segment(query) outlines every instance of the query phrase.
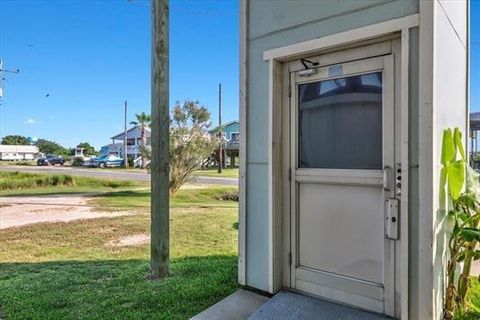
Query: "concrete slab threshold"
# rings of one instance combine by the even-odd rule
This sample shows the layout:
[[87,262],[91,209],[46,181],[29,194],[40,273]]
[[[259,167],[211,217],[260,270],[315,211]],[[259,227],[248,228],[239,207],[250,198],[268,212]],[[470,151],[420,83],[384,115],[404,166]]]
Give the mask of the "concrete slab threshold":
[[304,295],[297,293],[285,291],[280,292],[270,299],[267,297],[248,290],[239,290],[226,298],[192,318],[192,320],[297,320],[384,320],[392,318],[343,305],[322,299]]
[[392,319],[382,315],[371,313],[350,307],[325,300],[291,292],[282,291],[270,299],[248,318],[250,320],[337,320],[377,320]]
[[245,320],[252,314],[262,305],[268,300],[268,297],[246,290],[239,290],[192,318],[192,320]]

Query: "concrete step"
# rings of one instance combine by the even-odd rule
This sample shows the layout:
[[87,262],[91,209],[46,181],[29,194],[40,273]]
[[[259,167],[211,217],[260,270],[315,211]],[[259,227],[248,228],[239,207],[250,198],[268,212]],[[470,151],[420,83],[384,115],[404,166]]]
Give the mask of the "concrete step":
[[192,318],[192,320],[245,320],[267,301],[268,297],[246,290],[239,290]]

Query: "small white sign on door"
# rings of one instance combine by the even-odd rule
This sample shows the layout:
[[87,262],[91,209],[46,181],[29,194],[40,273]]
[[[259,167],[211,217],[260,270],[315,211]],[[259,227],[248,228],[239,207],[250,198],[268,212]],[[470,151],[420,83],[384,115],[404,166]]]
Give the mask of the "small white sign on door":
[[333,65],[335,66],[330,66],[328,69],[328,73],[329,77],[334,77],[343,75],[343,66],[341,65]]

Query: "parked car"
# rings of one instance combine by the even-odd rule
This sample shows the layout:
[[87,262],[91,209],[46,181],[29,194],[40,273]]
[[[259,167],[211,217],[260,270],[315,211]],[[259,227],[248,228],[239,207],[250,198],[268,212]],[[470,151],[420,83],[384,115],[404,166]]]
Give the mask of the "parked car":
[[47,155],[38,159],[37,160],[37,165],[40,166],[46,166],[59,164],[64,166],[65,160],[62,156],[59,156],[51,154],[47,154]]
[[93,167],[105,168],[108,167],[120,167],[124,165],[124,159],[116,156],[114,155],[103,155],[105,156],[95,157],[97,158],[92,158],[84,163],[84,166]]

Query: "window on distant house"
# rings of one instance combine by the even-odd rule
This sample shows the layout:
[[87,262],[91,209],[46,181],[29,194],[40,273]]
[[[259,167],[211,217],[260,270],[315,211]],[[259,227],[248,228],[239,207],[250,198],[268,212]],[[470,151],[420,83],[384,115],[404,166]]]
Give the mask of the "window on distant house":
[[231,135],[231,141],[238,141],[239,139],[239,132],[232,132]]
[[128,146],[132,146],[135,145],[135,138],[127,138],[127,144]]

